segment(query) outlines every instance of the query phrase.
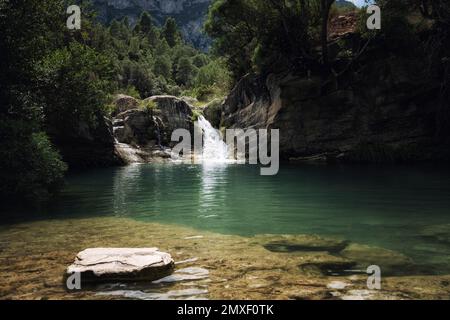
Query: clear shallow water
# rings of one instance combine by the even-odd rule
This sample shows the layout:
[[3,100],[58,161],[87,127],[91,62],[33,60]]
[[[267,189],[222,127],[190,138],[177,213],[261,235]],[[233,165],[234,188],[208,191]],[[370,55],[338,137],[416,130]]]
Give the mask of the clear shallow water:
[[150,164],[98,170],[70,175],[63,193],[47,208],[43,208],[33,216],[43,219],[67,217],[111,216],[128,217],[143,221],[173,223],[226,234],[250,235],[263,234],[313,234],[338,236],[356,242],[392,249],[408,255],[420,263],[440,266],[436,270],[450,272],[450,249],[448,244],[424,238],[421,233],[426,226],[450,224],[450,170],[429,167],[323,166],[282,166],[278,175],[272,177],[260,176],[258,166],[221,165]]

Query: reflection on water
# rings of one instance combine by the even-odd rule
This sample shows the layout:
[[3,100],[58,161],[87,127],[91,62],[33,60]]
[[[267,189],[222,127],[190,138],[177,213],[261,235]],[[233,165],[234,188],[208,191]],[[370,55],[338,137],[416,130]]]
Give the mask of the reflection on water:
[[219,190],[223,190],[222,185],[227,183],[226,176],[227,164],[223,163],[205,163],[202,167],[201,176],[201,180],[198,200],[199,202],[198,216],[201,218],[213,218],[218,217],[218,212],[220,208],[226,205],[226,193]]
[[258,234],[313,234],[337,236],[360,243],[378,246],[399,251],[438,270],[450,270],[450,248],[447,235],[433,235],[433,226],[450,224],[450,172],[434,168],[410,167],[282,166],[279,175],[272,177],[259,176],[259,167],[230,164],[191,165],[185,164],[150,164],[107,169],[72,175],[68,180],[67,186],[59,198],[48,208],[31,214],[35,217],[75,217],[114,216],[127,217],[147,222],[159,222],[184,225],[210,231],[247,236]]

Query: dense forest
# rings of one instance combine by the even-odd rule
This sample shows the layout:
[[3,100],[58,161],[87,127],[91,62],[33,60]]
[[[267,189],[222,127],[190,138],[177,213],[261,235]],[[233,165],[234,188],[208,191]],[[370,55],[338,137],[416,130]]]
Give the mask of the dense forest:
[[[382,51],[384,55],[394,54],[412,60],[421,65],[423,76],[441,82],[439,93],[442,111],[439,118],[442,137],[448,137],[449,119],[448,103],[450,92],[450,4],[443,0],[426,0],[376,1],[383,11],[382,30],[367,30],[366,23],[368,16],[364,10],[337,6],[334,0],[216,0],[211,5],[204,29],[213,40],[211,52],[202,52],[185,42],[180,33],[174,19],[170,18],[161,27],[155,24],[150,14],[143,12],[138,22],[132,26],[127,18],[112,21],[108,26],[101,25],[88,5],[83,6],[82,29],[73,31],[66,28],[66,2],[58,0],[0,0],[0,50],[1,54],[0,95],[1,104],[0,131],[2,146],[0,153],[1,195],[34,198],[45,198],[60,187],[67,168],[54,144],[55,138],[76,129],[82,121],[94,125],[99,116],[108,116],[111,111],[109,107],[113,94],[122,93],[142,99],[153,95],[168,94],[178,96],[191,96],[204,101],[223,96],[242,77],[251,73],[264,76],[287,69],[298,75],[320,75],[325,90],[329,84],[338,85],[351,75],[363,72],[367,52]],[[358,18],[358,38],[337,48],[330,45],[330,20],[349,10],[354,11]]]

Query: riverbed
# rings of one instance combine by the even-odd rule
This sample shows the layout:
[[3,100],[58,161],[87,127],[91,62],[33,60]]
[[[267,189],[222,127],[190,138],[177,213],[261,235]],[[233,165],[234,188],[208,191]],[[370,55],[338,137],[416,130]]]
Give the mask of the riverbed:
[[[84,298],[89,299],[246,299],[387,299],[450,298],[450,242],[450,172],[439,168],[400,166],[336,166],[311,165],[305,166],[282,165],[279,174],[274,177],[259,176],[259,167],[233,164],[196,165],[180,164],[137,164],[121,168],[112,168],[71,174],[63,191],[50,205],[35,209],[3,208],[4,216],[10,220],[0,227],[1,298],[52,299]],[[157,247],[172,254],[177,264],[175,278],[161,283],[113,284],[79,292],[65,292],[62,282],[63,271],[73,260],[77,252],[89,247]],[[382,290],[368,290],[366,268],[371,265],[379,265],[382,271]]]

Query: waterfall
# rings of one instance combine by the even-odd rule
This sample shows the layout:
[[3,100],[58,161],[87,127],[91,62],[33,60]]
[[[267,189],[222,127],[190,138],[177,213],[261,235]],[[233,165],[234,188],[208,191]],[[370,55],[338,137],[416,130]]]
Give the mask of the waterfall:
[[228,148],[226,144],[223,140],[219,131],[212,126],[211,123],[202,116],[199,116],[198,121],[198,126],[202,129],[203,133],[203,152],[200,160],[204,162],[223,163],[227,162],[228,156]]

